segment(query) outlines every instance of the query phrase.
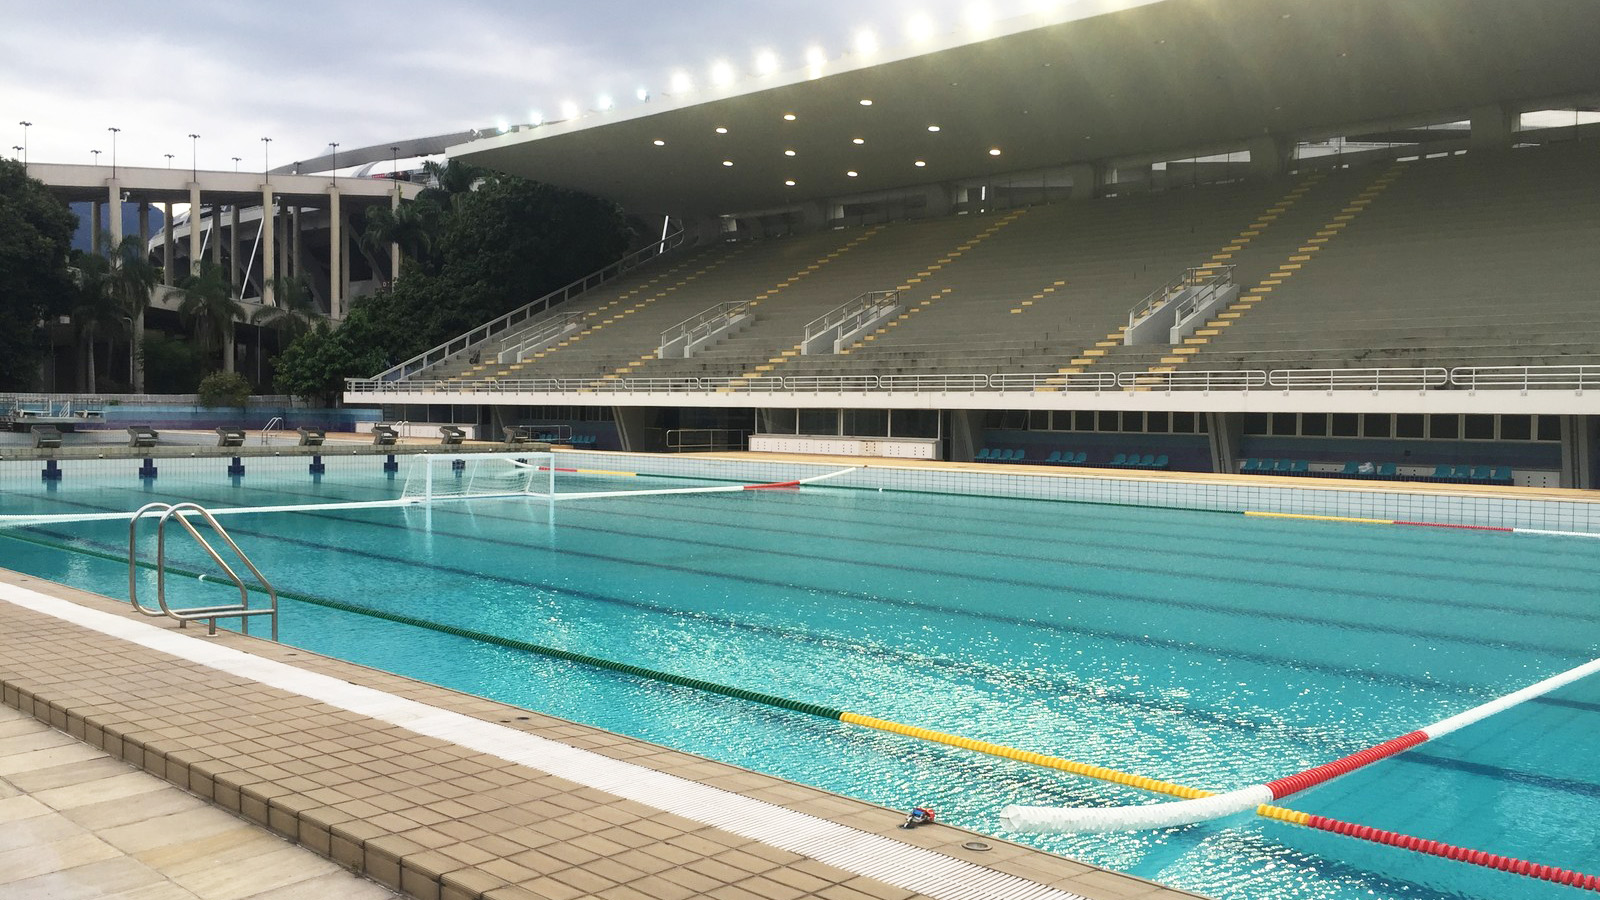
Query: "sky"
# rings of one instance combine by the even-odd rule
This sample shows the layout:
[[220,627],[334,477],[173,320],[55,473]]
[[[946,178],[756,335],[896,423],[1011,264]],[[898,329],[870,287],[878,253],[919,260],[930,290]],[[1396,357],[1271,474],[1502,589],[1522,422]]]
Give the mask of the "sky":
[[331,141],[349,149],[401,139],[559,117],[564,104],[595,110],[607,95],[621,108],[637,103],[635,92],[670,93],[675,72],[706,84],[720,61],[740,79],[755,79],[770,52],[781,71],[801,68],[815,47],[834,60],[852,52],[864,30],[887,52],[933,35],[976,34],[974,24],[1026,16],[1057,17],[1076,0],[745,0],[538,2],[531,0],[394,0],[382,5],[347,0],[122,0],[0,0],[0,155],[21,156],[12,146],[25,143],[30,161],[110,165],[114,141],[119,165],[255,171],[325,154]]

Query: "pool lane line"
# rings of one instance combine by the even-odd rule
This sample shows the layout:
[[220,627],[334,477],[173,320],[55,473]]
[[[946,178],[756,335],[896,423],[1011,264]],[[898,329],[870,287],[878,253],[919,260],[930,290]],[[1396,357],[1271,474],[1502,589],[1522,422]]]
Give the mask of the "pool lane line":
[[999,813],[1007,828],[1028,832],[1082,832],[1142,830],[1181,826],[1237,814],[1254,808],[1259,812],[1271,802],[1324,783],[1428,741],[1449,734],[1600,671],[1600,657],[1411,732],[1371,746],[1345,757],[1275,780],[1220,793],[1204,792],[1194,798],[1171,803],[1091,808],[1066,808],[1007,806]]
[[1600,534],[1582,532],[1482,525],[1382,519],[1246,510],[1242,514],[1249,517],[1304,520],[1381,525],[1438,528],[1462,530],[1600,539]]

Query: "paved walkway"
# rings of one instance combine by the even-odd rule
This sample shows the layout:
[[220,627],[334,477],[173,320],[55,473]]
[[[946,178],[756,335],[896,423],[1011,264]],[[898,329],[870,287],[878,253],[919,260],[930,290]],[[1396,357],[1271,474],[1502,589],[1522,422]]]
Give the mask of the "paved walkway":
[[110,898],[129,900],[389,900],[396,895],[266,831],[14,709],[0,705],[0,898],[23,900],[68,900]]

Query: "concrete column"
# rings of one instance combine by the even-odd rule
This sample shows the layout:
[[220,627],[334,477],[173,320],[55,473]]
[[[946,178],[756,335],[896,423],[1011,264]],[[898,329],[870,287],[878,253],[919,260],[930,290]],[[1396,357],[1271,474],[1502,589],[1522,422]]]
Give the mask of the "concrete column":
[[1595,439],[1596,419],[1588,416],[1562,416],[1560,420],[1561,428],[1561,463],[1559,477],[1559,487],[1586,489],[1594,485],[1594,473],[1592,464]]
[[108,225],[111,236],[112,246],[107,248],[108,252],[115,251],[116,245],[121,242],[124,232],[122,209],[120,181],[113,179],[108,182],[108,205],[107,209],[109,221]]
[[221,209],[220,205],[212,204],[207,237],[211,258],[220,270],[222,264]]
[[297,205],[290,209],[292,236],[289,257],[289,264],[285,267],[287,276],[292,278],[301,276],[304,272],[302,258],[302,223],[301,208]]
[[[346,238],[341,238],[339,244],[341,259],[340,269],[341,275],[341,287],[339,295],[343,306],[347,306],[351,291],[351,241]],[[354,231],[351,222],[341,217],[341,233],[345,230]],[[375,271],[378,267],[376,262],[368,255],[368,262]]]
[[1290,146],[1287,140],[1279,136],[1269,134],[1250,139],[1246,144],[1250,157],[1249,165],[1252,176],[1259,178],[1271,178],[1279,176],[1287,172],[1289,164]]
[[247,263],[240,258],[240,209],[237,203],[230,206],[229,249],[234,283],[242,288],[248,278]]
[[[398,243],[390,243],[390,266],[391,272],[390,283],[393,284],[397,280],[400,273],[401,259],[401,253]],[[401,197],[398,188],[391,198],[391,212],[397,212],[401,202]]]
[[1508,151],[1511,147],[1517,118],[1507,106],[1497,104],[1473,108],[1470,112],[1470,150],[1475,153]]
[[140,201],[138,208],[138,232],[141,248],[147,248],[149,243],[149,219],[150,205],[148,201]]
[[1243,413],[1205,413],[1204,418],[1211,451],[1213,471],[1219,473],[1231,473],[1237,471],[1237,464],[1242,436]]
[[169,201],[162,205],[164,218],[163,285],[172,286],[175,278],[174,259],[175,246],[172,205]]
[[960,462],[971,462],[983,445],[984,422],[988,413],[984,410],[951,410],[949,414],[949,444],[950,460]]
[[96,255],[100,255],[103,251],[101,237],[103,229],[101,207],[99,201],[91,203],[91,252]]
[[202,253],[201,244],[203,216],[201,206],[201,192],[199,182],[192,182],[188,185],[190,210],[188,219],[189,227],[189,273],[199,273]]
[[[134,368],[132,389],[136,393],[144,393],[146,380],[142,352],[144,333],[145,316],[147,305],[141,305],[134,316],[133,337]],[[150,236],[149,231],[149,217],[150,205],[148,201],[140,201],[138,209],[139,228],[138,230],[141,252],[147,254]]]
[[1097,194],[1104,170],[1103,165],[1096,163],[1084,163],[1067,166],[1067,171],[1072,183],[1070,199],[1074,201],[1089,200],[1094,198]]
[[330,234],[329,257],[329,305],[330,317],[336,320],[344,317],[345,285],[344,272],[347,259],[341,251],[343,246],[341,196],[338,188],[331,185],[328,189],[329,197],[329,224]]
[[262,281],[261,302],[265,305],[275,305],[275,292],[273,288],[273,280],[276,276],[275,219],[273,208],[273,191],[270,184],[263,184],[262,189],[262,225],[260,243],[260,252],[262,267]]

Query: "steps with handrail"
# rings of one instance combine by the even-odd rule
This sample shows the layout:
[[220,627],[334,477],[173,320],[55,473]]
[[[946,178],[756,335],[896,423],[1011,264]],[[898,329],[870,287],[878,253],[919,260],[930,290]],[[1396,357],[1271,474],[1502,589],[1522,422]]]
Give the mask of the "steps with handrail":
[[[129,598],[134,610],[146,616],[176,619],[182,629],[191,621],[202,620],[209,622],[208,636],[216,636],[218,618],[239,618],[242,630],[247,636],[250,617],[268,616],[273,640],[278,640],[278,592],[208,510],[193,502],[168,503],[154,502],[142,507],[133,514],[129,524]],[[175,520],[186,530],[241,593],[237,604],[175,609],[166,600],[166,524]],[[157,609],[140,604],[137,593],[138,573],[137,530],[139,523],[146,515],[157,515],[157,545],[155,566],[157,579]],[[254,578],[257,586],[268,594],[269,606],[260,608],[250,608],[249,587],[188,519],[192,516],[202,519],[239,559]]]

